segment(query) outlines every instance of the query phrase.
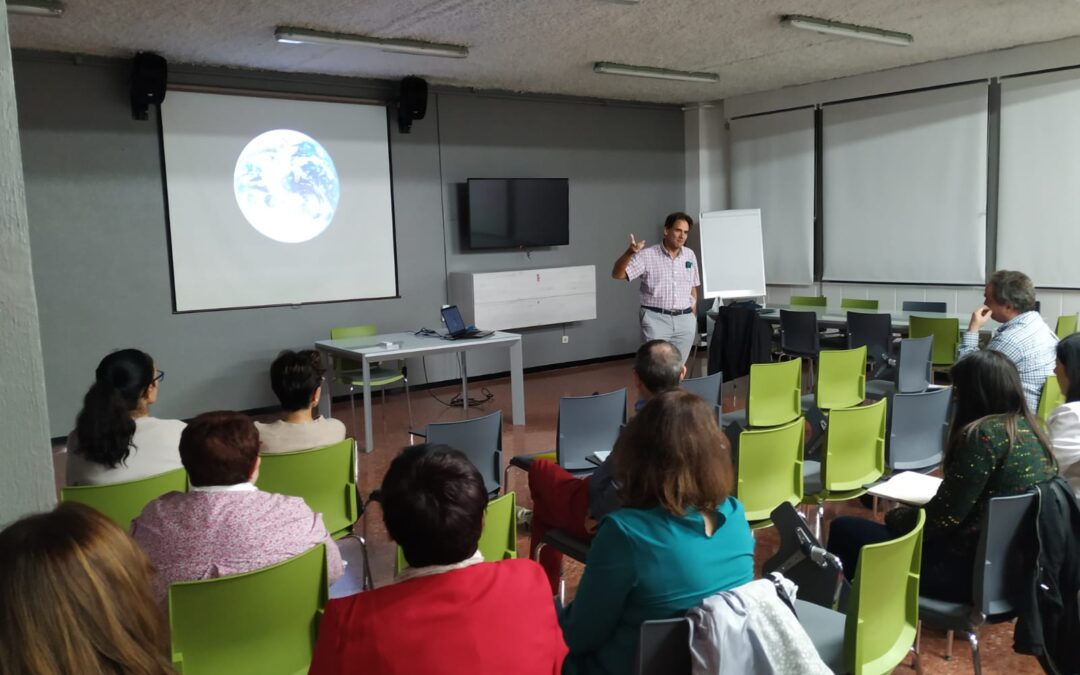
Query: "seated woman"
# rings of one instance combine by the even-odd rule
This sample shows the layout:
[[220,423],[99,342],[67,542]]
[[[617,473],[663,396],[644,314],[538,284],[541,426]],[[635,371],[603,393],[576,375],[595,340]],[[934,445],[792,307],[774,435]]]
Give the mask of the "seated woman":
[[[944,479],[935,497],[925,505],[926,515],[919,594],[953,602],[970,602],[975,551],[988,502],[993,497],[1021,494],[1058,473],[1041,424],[1028,409],[1018,371],[1011,360],[995,350],[980,350],[963,357],[951,369],[955,403],[944,462]],[[878,543],[908,532],[916,523],[918,508],[900,507],[886,514],[885,525],[857,517],[837,517],[830,526],[828,549],[841,557],[846,575],[853,578],[860,548],[865,544]]]
[[1080,499],[1080,333],[1075,333],[1058,342],[1056,352],[1057,356],[1055,374],[1060,388],[1067,402],[1053,410],[1048,419],[1048,425],[1054,454],[1061,474],[1069,483],[1078,499]]
[[164,675],[173,672],[168,660],[169,642],[163,613],[154,605],[151,586],[153,571],[146,556],[123,530],[98,511],[77,503],[64,503],[51,512],[28,516],[0,531],[0,673],[113,675],[117,674]]
[[170,492],[147,505],[131,526],[131,534],[149,557],[158,574],[156,593],[161,606],[166,605],[168,585],[177,581],[205,579],[257,570],[300,554],[324,542],[331,584],[344,574],[340,554],[323,523],[321,515],[313,512],[300,497],[263,492],[254,486],[259,466],[259,438],[251,419],[237,412],[212,412],[199,415],[185,428],[180,441],[180,454],[190,481],[189,493]]
[[753,580],[754,541],[741,503],[731,496],[734,481],[728,441],[718,426],[714,406],[685,390],[670,390],[653,397],[622,431],[612,454],[615,480],[619,483],[623,507],[601,518],[574,601],[565,610],[560,620],[570,652],[563,673],[631,674],[642,621],[679,617],[706,597]]
[[391,585],[328,602],[320,625],[318,641],[309,675],[392,675],[467,673],[471,675],[554,675],[559,673],[566,652],[542,569],[533,561],[522,559],[485,562],[477,549],[488,499],[481,474],[461,452],[442,445],[420,445],[405,448],[389,467],[381,486],[383,518],[389,534],[400,546],[409,565]]
[[297,352],[286,350],[279,354],[272,364],[270,370],[271,387],[281,403],[283,419],[270,423],[255,422],[262,444],[262,452],[270,453],[295,451],[325,446],[339,442],[345,438],[346,430],[342,422],[332,418],[315,418],[312,413],[321,395],[325,369],[317,352],[313,350],[302,350]]
[[83,407],[77,418],[75,430],[68,436],[66,480],[68,485],[101,485],[134,480],[181,468],[178,444],[184,426],[182,421],[150,417],[148,407],[157,401],[158,390],[165,373],[156,370],[154,362],[148,354],[136,349],[124,349],[108,355],[99,364],[95,373],[95,381],[85,396]]

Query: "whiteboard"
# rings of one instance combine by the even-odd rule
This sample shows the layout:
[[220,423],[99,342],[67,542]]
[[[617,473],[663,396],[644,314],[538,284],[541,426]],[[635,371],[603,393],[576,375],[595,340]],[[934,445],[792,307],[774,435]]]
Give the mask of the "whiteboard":
[[704,298],[737,298],[758,297],[766,295],[763,242],[760,209],[743,209],[702,213],[700,217],[701,263]]

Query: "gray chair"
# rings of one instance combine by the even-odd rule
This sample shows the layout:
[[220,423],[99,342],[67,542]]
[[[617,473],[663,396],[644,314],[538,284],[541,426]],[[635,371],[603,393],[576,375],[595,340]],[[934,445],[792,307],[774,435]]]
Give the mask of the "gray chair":
[[959,631],[967,636],[971,647],[975,674],[981,675],[981,661],[978,646],[977,630],[984,624],[1011,620],[1015,615],[1014,599],[1022,589],[1010,587],[1010,581],[1019,578],[1024,551],[1033,545],[1034,492],[1020,495],[997,497],[990,500],[976,551],[971,604],[945,601],[919,596],[919,622],[948,632],[946,660],[952,657],[953,631]]
[[928,471],[939,465],[943,458],[952,388],[945,387],[917,393],[897,393],[890,401],[886,442],[886,466],[891,472],[904,471]]
[[866,382],[866,397],[874,400],[889,396],[894,393],[916,393],[926,391],[934,379],[931,358],[933,347],[933,335],[917,338],[905,338],[900,341],[895,381],[876,379]]
[[863,346],[867,346],[867,355],[872,363],[872,371],[876,372],[887,365],[892,352],[892,316],[885,313],[871,313],[848,311],[847,316],[847,348],[851,349]]
[[[591,546],[591,541],[579,539],[562,530],[556,529],[546,532],[533,554],[533,559],[539,563],[541,552],[545,547],[550,546],[563,554],[583,564],[585,563]],[[561,566],[558,574],[560,574],[558,594],[560,604],[565,606],[565,581]]]
[[902,306],[902,311],[909,312],[922,312],[943,313],[947,313],[947,303],[936,301],[903,301]]
[[691,656],[689,647],[690,633],[690,625],[687,617],[662,620],[652,620],[643,622],[640,629],[635,668],[636,675],[687,675],[691,673]]
[[502,461],[502,411],[498,411],[482,417],[453,422],[428,424],[425,433],[428,444],[444,444],[459,450],[464,453],[480,472],[489,494],[498,494],[500,487],[499,481]]
[[688,391],[695,394],[711,404],[720,404],[720,395],[722,380],[722,373],[718,372],[713,374],[696,378],[685,378],[682,382],[682,387]]
[[814,380],[814,367],[813,362],[820,352],[820,338],[817,313],[809,310],[788,310],[780,309],[780,339],[782,355],[792,356],[805,358],[809,365],[809,381],[812,387]]

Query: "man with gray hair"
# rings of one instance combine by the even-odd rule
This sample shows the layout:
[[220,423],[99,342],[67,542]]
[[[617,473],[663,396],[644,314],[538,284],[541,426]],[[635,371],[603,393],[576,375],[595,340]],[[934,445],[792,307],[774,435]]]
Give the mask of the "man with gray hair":
[[1000,323],[986,347],[998,351],[1013,361],[1019,372],[1029,409],[1034,413],[1037,409],[1046,378],[1054,374],[1057,337],[1036,310],[1035,288],[1032,281],[1026,274],[1017,271],[999,270],[993,274],[985,287],[984,296],[985,303],[973,312],[967,329],[961,336],[958,359],[978,350],[978,332],[990,318]]

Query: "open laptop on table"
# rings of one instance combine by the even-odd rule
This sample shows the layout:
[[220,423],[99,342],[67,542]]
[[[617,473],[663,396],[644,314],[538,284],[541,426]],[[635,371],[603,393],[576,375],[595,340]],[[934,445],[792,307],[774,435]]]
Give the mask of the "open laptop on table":
[[450,305],[441,309],[442,317],[446,325],[448,333],[445,338],[450,340],[483,338],[492,335],[494,331],[481,331],[474,327],[466,327],[457,305]]

